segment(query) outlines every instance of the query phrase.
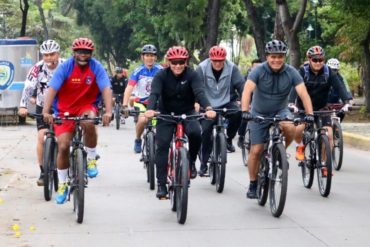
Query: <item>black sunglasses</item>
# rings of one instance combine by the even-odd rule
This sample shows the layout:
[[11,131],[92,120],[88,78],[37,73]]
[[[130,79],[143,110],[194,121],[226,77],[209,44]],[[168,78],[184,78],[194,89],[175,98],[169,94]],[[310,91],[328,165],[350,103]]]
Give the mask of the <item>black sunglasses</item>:
[[79,49],[74,51],[78,54],[92,54],[92,51],[90,50],[83,49]]
[[324,61],[324,59],[318,59],[314,58],[310,60],[315,63],[320,63]]
[[173,60],[169,62],[173,65],[183,65],[187,62],[184,60]]

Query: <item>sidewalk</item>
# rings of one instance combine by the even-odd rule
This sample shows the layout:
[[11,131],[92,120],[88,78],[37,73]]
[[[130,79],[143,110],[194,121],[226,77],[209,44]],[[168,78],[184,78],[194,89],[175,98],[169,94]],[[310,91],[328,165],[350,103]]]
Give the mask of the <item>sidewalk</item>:
[[343,131],[343,136],[345,145],[349,145],[363,150],[369,150],[370,152],[370,123],[341,123]]

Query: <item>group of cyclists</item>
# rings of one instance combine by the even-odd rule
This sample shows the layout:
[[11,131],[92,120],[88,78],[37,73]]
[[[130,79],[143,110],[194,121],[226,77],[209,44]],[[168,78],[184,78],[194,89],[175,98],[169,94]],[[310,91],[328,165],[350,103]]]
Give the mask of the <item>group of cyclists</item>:
[[[120,68],[115,69],[116,75],[110,79],[100,62],[93,58],[94,42],[87,38],[77,38],[72,45],[73,56],[65,60],[59,58],[60,47],[56,41],[48,40],[42,43],[40,50],[43,59],[32,68],[27,77],[22,97],[19,114],[23,116],[27,115],[27,103],[37,89],[36,111],[43,114],[43,118],[37,119],[38,138],[37,153],[40,176],[37,184],[42,185],[43,172],[42,163],[42,149],[43,135],[49,124],[53,124],[53,116],[62,116],[67,112],[72,116],[86,115],[93,118],[97,115],[99,102],[104,101],[103,125],[107,126],[112,118],[112,88],[115,97],[121,97],[123,116],[127,117],[130,110],[136,108],[140,113],[136,126],[136,136],[134,142],[134,153],[140,153],[142,146],[142,136],[146,123],[159,112],[163,114],[188,115],[204,112],[205,120],[194,120],[184,121],[184,129],[189,142],[189,151],[190,177],[205,176],[208,171],[207,163],[212,149],[212,131],[215,124],[216,109],[225,108],[234,111],[226,116],[228,122],[226,130],[228,152],[236,152],[231,140],[239,133],[238,146],[243,141],[246,125],[242,119],[248,121],[251,146],[248,161],[248,167],[250,182],[246,197],[252,199],[257,198],[257,175],[260,157],[268,134],[268,125],[251,121],[255,116],[272,117],[276,115],[293,118],[293,113],[305,109],[304,121],[311,123],[317,121],[312,111],[324,108],[329,102],[341,99],[344,105],[342,109],[347,112],[353,100],[339,73],[339,60],[331,59],[325,65],[325,51],[319,46],[311,47],[307,52],[307,62],[298,70],[286,63],[288,48],[284,42],[277,40],[268,41],[265,48],[266,62],[257,60],[245,79],[236,65],[227,59],[226,48],[216,45],[209,50],[209,57],[200,63],[194,71],[189,65],[189,54],[186,48],[181,46],[173,46],[168,49],[165,56],[169,66],[163,67],[157,63],[157,48],[151,44],[144,45],[141,50],[142,64],[133,71],[128,80],[127,71]],[[160,200],[168,195],[166,183],[169,147],[176,124],[158,119],[156,125],[156,145],[155,156],[157,187],[156,195]],[[68,195],[67,174],[69,163],[69,144],[72,138],[74,123],[66,121],[54,126],[58,142],[57,168],[59,184],[56,199],[57,204],[64,203]],[[96,127],[93,123],[83,122],[84,138],[87,154],[87,174],[90,178],[98,176],[96,153],[97,140]],[[304,157],[302,143],[303,124],[296,127],[292,122],[280,122],[287,148],[295,139],[297,144],[296,159],[301,161]],[[330,139],[332,139],[330,116],[322,121],[328,130]],[[199,173],[195,165],[198,153],[200,158]]]

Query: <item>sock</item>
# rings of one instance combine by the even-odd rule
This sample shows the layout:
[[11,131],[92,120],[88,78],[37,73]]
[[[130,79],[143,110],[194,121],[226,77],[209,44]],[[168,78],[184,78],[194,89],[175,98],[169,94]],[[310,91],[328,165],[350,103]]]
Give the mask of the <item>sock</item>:
[[96,148],[95,147],[93,148],[85,147],[87,154],[87,159],[96,159],[96,154],[97,156],[96,152]]
[[57,169],[58,173],[58,177],[59,183],[66,183],[68,171],[68,169]]
[[42,165],[39,165],[40,169],[41,172],[44,173],[44,170]]

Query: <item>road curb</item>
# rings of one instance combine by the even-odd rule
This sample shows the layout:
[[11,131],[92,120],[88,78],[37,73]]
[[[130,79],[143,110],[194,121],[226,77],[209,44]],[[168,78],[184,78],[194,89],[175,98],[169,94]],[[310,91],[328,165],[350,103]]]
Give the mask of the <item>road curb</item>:
[[366,137],[358,134],[355,134],[343,131],[343,136],[344,144],[352,146],[356,148],[368,151],[370,151],[370,137]]

